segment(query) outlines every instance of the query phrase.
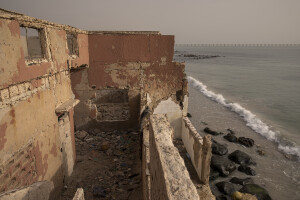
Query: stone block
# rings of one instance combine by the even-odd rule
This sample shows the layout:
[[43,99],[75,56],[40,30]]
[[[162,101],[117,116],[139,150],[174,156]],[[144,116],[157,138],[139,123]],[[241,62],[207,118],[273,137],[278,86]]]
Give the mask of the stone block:
[[10,97],[13,97],[18,95],[19,93],[18,86],[16,85],[9,87],[9,93]]
[[20,96],[13,96],[15,97],[11,97],[11,104],[13,104],[13,105],[17,103],[20,99]]
[[26,92],[25,83],[22,83],[18,85],[19,94],[25,93]]
[[2,101],[3,101],[10,98],[9,94],[9,90],[8,89],[4,89],[2,90],[1,91],[1,97]]
[[85,200],[84,196],[84,192],[83,188],[78,188],[73,198],[73,200]]
[[27,92],[32,90],[32,86],[30,82],[26,82],[25,84],[24,82],[24,86],[26,91]]

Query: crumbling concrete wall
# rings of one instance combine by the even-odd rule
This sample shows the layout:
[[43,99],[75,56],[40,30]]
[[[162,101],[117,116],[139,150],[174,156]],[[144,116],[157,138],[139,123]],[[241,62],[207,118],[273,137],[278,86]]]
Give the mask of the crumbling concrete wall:
[[[60,116],[64,113],[56,113],[56,108],[74,97],[71,87],[70,74],[70,69],[88,63],[88,57],[87,36],[82,33],[78,32],[79,52],[79,56],[73,57],[69,56],[66,39],[66,31],[76,31],[75,29],[54,24],[22,15],[0,10],[0,192],[6,191],[17,187],[29,185],[37,181],[48,180],[52,180],[56,188],[62,186],[66,174],[64,170],[66,164],[64,160],[64,152],[61,146],[63,143],[60,136],[59,127]],[[20,33],[20,26],[34,28],[42,32],[41,42],[44,48],[44,54],[43,58],[29,60],[25,58]],[[67,165],[73,168],[75,156],[73,109],[72,106],[65,114],[69,120],[68,127],[69,131],[68,136],[71,138],[68,143],[68,150],[73,156],[73,160]]]
[[[185,81],[184,65],[172,62],[174,49],[174,36],[169,36],[161,35],[157,32],[91,32],[88,37],[89,43],[89,68],[72,73],[72,87],[76,97],[82,101],[75,110],[75,123],[78,129],[83,129],[95,126],[105,129],[118,129],[130,128],[135,129],[139,128],[139,122],[140,115],[147,105],[151,112],[158,106],[159,102],[168,99],[178,105],[179,109],[177,113],[182,118],[184,104],[184,100],[187,95],[187,85]],[[127,92],[127,100],[122,102],[116,102],[110,101],[111,104],[102,101],[102,95],[106,90],[111,96],[118,95],[117,90],[123,90]],[[116,118],[102,117],[106,112],[121,118]],[[181,121],[179,122],[177,117],[173,117],[177,122],[178,130],[181,129]],[[115,110],[111,109],[113,106]],[[122,108],[124,112],[121,112]]]
[[185,147],[187,151],[190,156],[191,160],[200,180],[203,184],[209,184],[210,164],[212,152],[211,149],[211,138],[208,134],[202,138],[198,132],[196,130],[190,121],[187,117],[184,117],[182,121],[182,135],[181,137]]
[[190,179],[189,174],[186,168],[183,160],[179,154],[178,150],[173,144],[173,130],[170,125],[166,116],[161,114],[156,115],[150,115],[150,122],[149,137],[150,141],[149,143],[150,157],[150,176],[151,188],[150,193],[151,199],[167,199],[171,200],[179,199],[177,200],[186,199],[191,199],[195,200],[199,198],[197,191],[194,185]]

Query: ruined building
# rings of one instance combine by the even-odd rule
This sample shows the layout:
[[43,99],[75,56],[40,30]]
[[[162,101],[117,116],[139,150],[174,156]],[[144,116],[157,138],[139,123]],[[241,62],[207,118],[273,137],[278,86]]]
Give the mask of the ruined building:
[[[186,116],[188,103],[187,81],[184,71],[184,64],[173,62],[174,36],[162,35],[158,32],[115,32],[85,31],[68,26],[60,25],[0,9],[0,199],[50,199],[59,196],[64,185],[76,167],[75,130],[84,130],[88,132],[93,128],[103,131],[120,130],[128,130],[137,131],[141,138],[141,170],[142,199],[213,199],[208,184],[211,153],[211,142],[209,136],[201,137]],[[198,188],[192,182],[183,160],[172,141],[177,138],[181,139],[202,185]],[[74,198],[83,199],[79,189]]]

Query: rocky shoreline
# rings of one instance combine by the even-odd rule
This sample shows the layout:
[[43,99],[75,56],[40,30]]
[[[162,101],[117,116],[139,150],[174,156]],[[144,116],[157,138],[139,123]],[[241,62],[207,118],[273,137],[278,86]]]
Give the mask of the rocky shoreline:
[[[260,191],[266,191],[268,196],[273,200],[290,199],[296,200],[300,198],[300,172],[299,163],[289,159],[287,159],[285,155],[278,151],[276,144],[267,140],[246,126],[245,122],[235,113],[229,110],[221,105],[216,103],[194,89],[190,88],[189,93],[189,113],[190,119],[200,135],[211,134],[213,139],[212,150],[214,152],[212,161],[216,160],[228,163],[229,169],[231,167],[235,168],[232,172],[225,176],[220,173],[216,167],[212,167],[210,179],[210,187],[214,195],[220,199],[233,199],[232,194],[237,195],[241,198],[241,193],[246,193],[246,189],[256,189]],[[237,151],[245,153],[251,158],[250,161],[243,163],[236,163],[228,157]],[[222,187],[226,188],[229,187],[228,195]],[[247,184],[246,188],[242,189]]]
[[[213,138],[222,134],[223,138],[223,143],[218,142],[212,138],[212,152],[213,154],[211,162],[210,184],[213,184],[217,187],[211,187],[215,189],[211,191],[216,194],[216,189],[223,194],[215,195],[217,200],[242,199],[252,199],[250,197],[244,198],[242,197],[243,193],[254,195],[258,200],[270,200],[272,199],[266,189],[259,185],[254,183],[254,180],[250,177],[256,175],[256,171],[251,167],[257,165],[251,156],[244,152],[240,150],[236,150],[230,153],[229,152],[227,146],[230,143],[238,143],[245,148],[252,148],[255,143],[253,139],[244,137],[239,137],[232,129],[227,129],[227,134],[226,134],[212,130],[208,127],[205,127],[203,131],[207,134],[211,134]],[[248,176],[246,177],[237,175],[233,177],[229,180],[223,181],[218,180],[219,177],[228,177],[236,170],[243,173]],[[259,155],[264,156],[264,153]]]

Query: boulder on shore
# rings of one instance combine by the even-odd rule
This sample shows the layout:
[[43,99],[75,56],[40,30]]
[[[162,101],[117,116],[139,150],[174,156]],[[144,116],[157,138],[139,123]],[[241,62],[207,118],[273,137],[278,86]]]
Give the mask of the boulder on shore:
[[236,184],[243,185],[243,186],[247,184],[252,184],[254,183],[252,178],[248,177],[250,178],[241,179],[241,178],[234,177],[230,179],[230,182]]
[[251,157],[247,154],[239,150],[234,151],[233,153],[229,154],[228,158],[236,163],[240,164],[241,165],[256,165],[256,164]]
[[211,168],[210,170],[210,174],[209,179],[211,181],[216,180],[220,175],[221,174],[217,171]]
[[212,140],[212,153],[218,155],[222,155],[220,156],[227,154],[228,152],[228,150],[226,146],[221,144],[214,140]]
[[228,133],[227,135],[223,136],[223,138],[230,142],[232,142],[236,143],[237,142],[237,138],[234,134]]
[[231,197],[232,197],[232,200],[256,200],[258,199],[254,196],[250,194],[246,193],[241,193],[237,191],[233,193]]
[[239,171],[242,172],[243,172],[248,175],[255,176],[256,174],[255,170],[248,166],[244,165],[240,165],[238,168]]
[[221,194],[223,195],[216,196],[216,200],[230,200],[232,199],[228,196]]
[[254,140],[250,138],[240,137],[239,136],[238,141],[239,143],[247,147],[252,147],[254,144]]
[[213,155],[211,159],[211,168],[212,168],[220,173],[221,176],[225,177],[232,173],[235,169],[236,171],[236,165],[234,163],[227,159],[223,157],[219,156]]
[[235,185],[229,182],[224,181],[216,183],[216,185],[220,192],[224,193],[222,194],[230,195],[236,191],[235,187],[233,186]]
[[205,129],[204,127],[204,132],[212,135],[219,135],[222,133],[214,131],[207,127]]
[[239,192],[246,193],[248,193],[256,196],[258,200],[272,200],[272,199],[268,193],[265,189],[256,184],[246,184],[244,187],[239,190]]

